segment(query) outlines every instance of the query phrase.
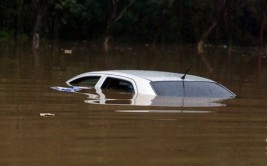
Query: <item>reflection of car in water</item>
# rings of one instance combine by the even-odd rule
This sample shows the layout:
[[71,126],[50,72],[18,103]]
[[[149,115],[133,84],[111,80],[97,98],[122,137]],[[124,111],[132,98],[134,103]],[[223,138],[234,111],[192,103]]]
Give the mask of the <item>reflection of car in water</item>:
[[205,78],[189,75],[187,75],[185,79],[180,78],[184,75],[175,73],[154,71],[132,70],[112,70],[108,71],[100,71],[83,73],[72,78],[66,82],[71,88],[55,87],[51,88],[62,91],[75,92],[81,93],[87,95],[86,103],[101,104],[120,104],[141,105],[164,106],[192,106],[196,107],[207,106],[222,106],[217,101],[234,98],[235,94],[217,82]]

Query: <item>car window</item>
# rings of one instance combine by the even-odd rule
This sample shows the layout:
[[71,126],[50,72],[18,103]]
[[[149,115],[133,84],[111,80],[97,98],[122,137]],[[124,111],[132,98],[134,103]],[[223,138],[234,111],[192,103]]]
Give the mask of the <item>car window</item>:
[[71,85],[76,86],[81,86],[90,87],[94,87],[100,78],[100,76],[84,76],[86,77],[81,77],[70,82]]
[[158,81],[156,82],[152,82],[151,84],[157,95],[162,96],[169,96],[190,97],[218,97],[227,98],[235,96],[227,89],[219,84],[214,82],[194,81]]
[[121,79],[115,78],[107,77],[105,81],[104,80],[102,87],[101,85],[101,89],[108,90],[123,92],[128,93],[134,93],[134,89],[133,84],[129,81]]

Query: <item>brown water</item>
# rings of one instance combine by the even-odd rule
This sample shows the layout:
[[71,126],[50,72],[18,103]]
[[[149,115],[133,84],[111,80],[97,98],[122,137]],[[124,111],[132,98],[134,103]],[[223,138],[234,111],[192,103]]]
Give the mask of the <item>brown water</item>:
[[[216,80],[221,83],[237,94],[237,98],[219,103],[226,106],[212,107],[198,107],[197,105],[189,107],[168,106],[168,104],[160,106],[140,106],[117,102],[113,104],[92,104],[85,102],[88,97],[82,94],[58,92],[51,89],[50,86],[65,86],[64,82],[71,77],[86,71],[113,69],[144,69],[183,72],[194,58],[195,52],[194,47],[169,45],[161,47],[157,50],[153,50],[149,45],[131,46],[125,45],[116,46],[108,53],[102,51],[100,47],[91,43],[57,43],[53,45],[44,45],[34,57],[27,44],[0,44],[0,166],[17,166],[100,165],[169,165],[188,165],[251,166],[265,166],[267,162],[267,70],[266,59],[258,55],[256,49],[235,49],[229,54],[226,48],[208,48],[204,59],[200,59],[189,73]],[[72,49],[72,54],[65,51]]]

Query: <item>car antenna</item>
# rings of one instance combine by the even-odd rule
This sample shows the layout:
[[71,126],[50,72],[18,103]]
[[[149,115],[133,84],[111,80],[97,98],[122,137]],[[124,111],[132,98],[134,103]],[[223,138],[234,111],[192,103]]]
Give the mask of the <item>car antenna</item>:
[[199,56],[200,57],[203,53],[203,49],[204,41],[203,40],[199,42],[198,45],[198,54],[197,55],[190,66],[189,67],[185,72],[183,76],[180,78],[184,80],[186,75],[191,69],[196,62]]
[[195,63],[197,60],[199,56],[200,58],[201,53],[199,53],[194,59],[192,63],[186,71],[185,74],[180,78],[184,80],[185,78],[185,77]]

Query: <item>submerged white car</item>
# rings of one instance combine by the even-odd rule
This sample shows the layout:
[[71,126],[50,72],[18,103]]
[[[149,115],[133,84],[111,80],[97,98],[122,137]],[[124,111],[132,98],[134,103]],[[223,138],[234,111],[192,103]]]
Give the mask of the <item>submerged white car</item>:
[[182,78],[183,74],[174,73],[168,72],[155,71],[135,70],[110,70],[106,71],[97,71],[84,73],[76,76],[70,79],[66,82],[69,86],[76,87],[83,87],[99,89],[109,92],[117,92],[138,95],[168,96],[173,97],[194,97],[217,98],[227,99],[230,98],[234,98],[236,95],[228,89],[222,85],[212,80],[196,76],[191,75],[187,75],[184,79]]

